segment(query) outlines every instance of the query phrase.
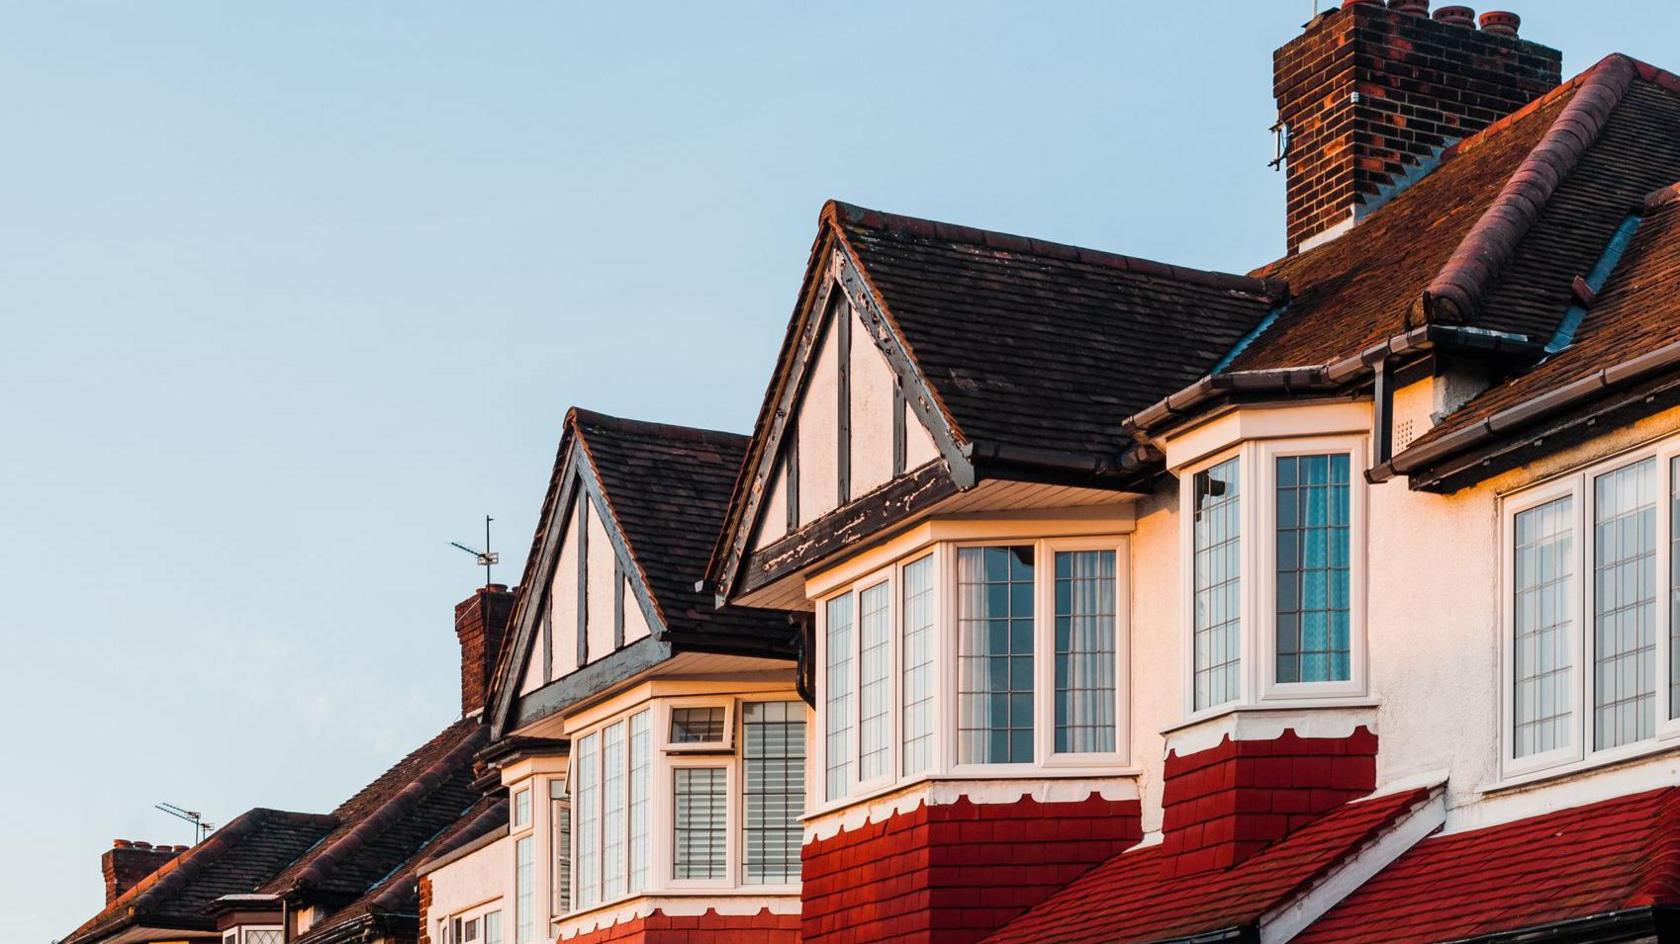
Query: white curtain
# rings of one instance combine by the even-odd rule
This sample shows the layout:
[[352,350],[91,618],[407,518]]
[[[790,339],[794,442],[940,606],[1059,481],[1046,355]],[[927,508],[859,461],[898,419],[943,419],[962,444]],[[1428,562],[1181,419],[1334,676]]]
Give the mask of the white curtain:
[[1115,556],[1113,551],[1059,552],[1057,562],[1057,597],[1058,675],[1062,678],[1057,695],[1057,751],[1077,753],[1112,752],[1115,748]]

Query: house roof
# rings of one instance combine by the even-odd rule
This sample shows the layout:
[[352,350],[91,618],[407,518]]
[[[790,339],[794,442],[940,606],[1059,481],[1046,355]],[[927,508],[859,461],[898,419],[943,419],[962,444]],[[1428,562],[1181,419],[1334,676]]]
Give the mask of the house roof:
[[487,730],[476,717],[456,721],[333,811],[335,827],[324,839],[257,890],[268,893],[345,901],[358,897],[412,856],[415,851],[452,824],[480,797],[472,787],[472,757],[485,743]]
[[131,925],[213,930],[216,925],[206,909],[224,895],[249,893],[321,840],[337,822],[332,817],[258,808],[236,817],[206,839],[140,881],[65,938],[65,944],[97,940]]
[[1636,908],[1680,904],[1680,788],[1666,788],[1490,827],[1425,839],[1351,894],[1296,938],[1294,944],[1422,944],[1539,927]]
[[748,438],[739,434],[625,419],[575,408],[569,419],[599,479],[604,498],[652,592],[669,634],[694,640],[784,652],[791,634],[785,613],[729,606],[716,608],[710,595],[695,586],[704,576],[714,540],[723,523],[731,492],[747,449]]
[[830,201],[820,218],[852,256],[904,343],[905,351],[932,387],[959,441],[1001,444],[1110,461],[1116,452],[1119,425],[1127,416],[1211,370],[1283,300],[1282,282],[1178,267],[1122,255],[886,213]]
[[494,832],[505,831],[508,823],[508,803],[505,798],[490,796],[477,801],[454,821],[416,850],[402,863],[370,887],[360,897],[317,922],[310,931],[295,939],[295,944],[326,944],[331,941],[353,939],[363,927],[415,922],[419,916],[418,872],[423,866]]
[[1233,867],[1190,875],[1173,875],[1166,867],[1167,856],[1162,845],[1133,849],[1102,864],[986,939],[987,944],[1129,944],[1175,940],[1203,934],[1255,928],[1263,915],[1294,898],[1430,798],[1430,791],[1422,789],[1357,801],[1338,807]]

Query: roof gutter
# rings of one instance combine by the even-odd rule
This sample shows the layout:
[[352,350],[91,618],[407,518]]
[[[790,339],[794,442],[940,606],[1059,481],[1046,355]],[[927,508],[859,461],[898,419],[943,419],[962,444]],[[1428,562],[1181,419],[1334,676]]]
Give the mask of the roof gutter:
[[1457,939],[1443,944],[1551,944],[1557,942],[1613,942],[1653,936],[1666,940],[1680,924],[1680,911],[1662,906],[1647,906],[1605,913],[1543,926]]
[[1542,356],[1544,345],[1524,336],[1465,326],[1429,324],[1405,331],[1352,355],[1313,367],[1228,372],[1207,375],[1184,389],[1161,400],[1124,421],[1121,429],[1135,437],[1145,436],[1170,423],[1191,417],[1204,404],[1227,395],[1277,393],[1286,395],[1333,392],[1396,357],[1440,349],[1518,358],[1536,358]]
[[1680,342],[1675,342],[1599,371],[1506,408],[1472,425],[1445,435],[1438,439],[1404,451],[1373,469],[1369,477],[1372,482],[1386,481],[1397,475],[1404,475],[1468,450],[1517,428],[1574,406],[1598,394],[1634,383],[1657,373],[1680,366]]

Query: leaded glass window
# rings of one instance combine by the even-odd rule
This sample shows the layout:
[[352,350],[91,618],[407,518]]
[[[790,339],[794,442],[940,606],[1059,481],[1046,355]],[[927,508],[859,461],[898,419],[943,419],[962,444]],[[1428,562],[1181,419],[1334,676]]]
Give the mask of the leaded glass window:
[[1194,490],[1193,535],[1194,650],[1193,657],[1193,707],[1198,710],[1234,701],[1240,694],[1241,613],[1240,596],[1240,459],[1233,458],[1194,475],[1192,486]]
[[1350,588],[1350,456],[1343,454],[1278,457],[1275,468],[1275,534],[1276,548],[1275,605],[1276,681],[1280,683],[1348,681],[1351,677]]
[[745,884],[786,884],[800,880],[805,757],[805,704],[798,702],[751,702],[742,707],[743,812],[743,867]]
[[1575,604],[1571,596],[1574,573],[1574,499],[1565,496],[1514,515],[1512,578],[1514,616],[1513,623],[1513,716],[1514,756],[1519,758],[1547,752],[1571,744],[1573,723],[1573,681]]
[[1656,460],[1650,459],[1598,476],[1594,481],[1593,625],[1594,639],[1594,670],[1593,683],[1595,747],[1602,750],[1655,736],[1656,589],[1655,582]]
[[693,744],[720,743],[724,740],[725,710],[721,706],[690,708],[674,708],[671,713],[672,720],[670,742],[674,744]]
[[727,770],[721,767],[678,767],[673,772],[674,800],[674,877],[680,880],[722,879],[726,877],[727,833]]
[[1116,735],[1115,701],[1116,639],[1116,554],[1112,550],[1056,552],[1055,556],[1055,750],[1059,753],[1106,753],[1115,751]]
[[838,799],[846,793],[851,775],[850,752],[850,716],[853,660],[852,651],[853,596],[848,594],[828,602],[826,607],[825,724],[825,799]]
[[958,553],[958,763],[1028,763],[1033,760],[1034,682],[1034,548],[1030,546],[961,548]]
[[890,677],[891,599],[890,585],[884,582],[864,590],[859,596],[860,613],[858,626],[860,635],[859,672],[859,780],[867,781],[888,775],[890,771],[890,737],[891,681]]
[[903,635],[901,665],[901,726],[902,730],[901,775],[911,775],[931,769],[933,756],[934,646],[936,635],[934,617],[935,592],[933,558],[925,557],[903,567]]

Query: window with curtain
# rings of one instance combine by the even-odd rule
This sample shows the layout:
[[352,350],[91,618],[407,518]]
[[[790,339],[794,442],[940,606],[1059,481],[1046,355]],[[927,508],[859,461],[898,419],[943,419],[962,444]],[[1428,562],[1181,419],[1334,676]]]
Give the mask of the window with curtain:
[[625,894],[627,869],[624,857],[626,845],[628,800],[625,725],[621,722],[604,727],[601,737],[602,797],[602,900],[613,900]]
[[648,880],[649,793],[651,769],[651,714],[644,710],[629,719],[628,826],[628,892],[635,893],[647,888]]
[[1235,457],[1193,476],[1193,591],[1194,597],[1193,666],[1193,707],[1198,710],[1230,702],[1240,697],[1240,460]]
[[680,880],[721,879],[727,877],[727,770],[721,767],[678,767],[673,772],[674,810],[673,828],[674,876]]
[[551,912],[557,915],[569,913],[571,909],[571,878],[572,872],[571,827],[571,809],[564,782],[554,779],[550,784],[550,812],[551,846],[553,865],[551,872]]
[[574,794],[576,826],[575,837],[575,863],[577,870],[577,903],[579,908],[588,908],[600,902],[600,871],[597,847],[599,832],[599,735],[591,734],[578,739],[575,760],[577,787]]
[[1055,555],[1055,750],[1059,753],[1106,753],[1115,751],[1116,737],[1116,558],[1114,550],[1056,551]]
[[1545,753],[1571,744],[1573,723],[1574,605],[1570,596],[1574,573],[1574,512],[1572,498],[1566,496],[1514,515],[1512,572],[1513,612],[1513,755],[1519,758]]
[[890,774],[890,735],[891,681],[890,677],[891,601],[890,585],[883,581],[859,593],[859,621],[860,648],[858,665],[859,681],[859,779],[864,782]]
[[853,596],[849,594],[830,600],[826,606],[826,662],[824,676],[825,696],[825,798],[831,800],[845,795],[851,778],[850,751],[850,711],[852,680],[852,650]]
[[743,825],[742,832],[743,884],[785,884],[799,881],[803,834],[801,820],[804,799],[805,737],[804,704],[799,702],[755,702],[744,705],[742,712]]
[[1350,622],[1350,458],[1346,453],[1277,457],[1275,464],[1275,679],[1280,683],[1346,681],[1352,678]]
[[901,661],[901,726],[902,730],[901,773],[905,776],[928,771],[933,761],[934,649],[935,634],[934,613],[935,592],[933,559],[930,555],[903,567],[903,635]]
[[1594,718],[1595,746],[1602,750],[1655,736],[1656,589],[1655,576],[1656,459],[1650,459],[1595,477],[1593,484],[1594,515],[1593,550]]
[[535,938],[533,837],[528,835],[517,841],[515,846],[516,878],[515,895],[517,944],[531,944]]
[[960,548],[958,552],[958,763],[1030,763],[1033,759],[1034,701],[1033,675],[1034,625],[1034,548],[1030,546]]

